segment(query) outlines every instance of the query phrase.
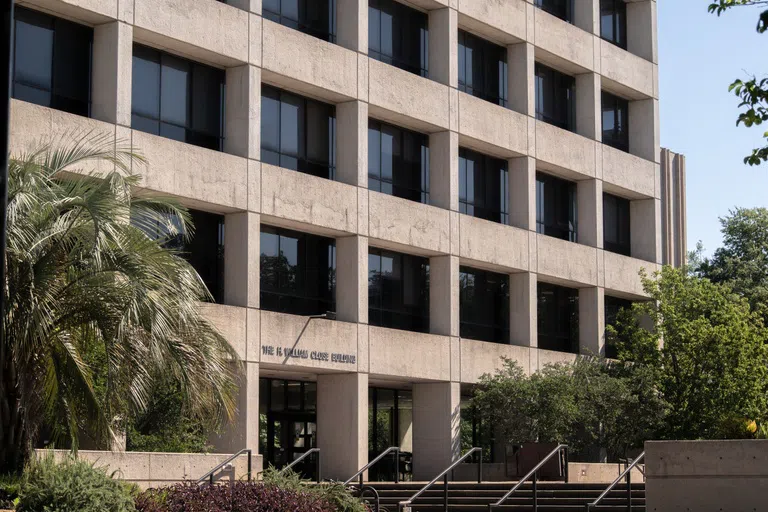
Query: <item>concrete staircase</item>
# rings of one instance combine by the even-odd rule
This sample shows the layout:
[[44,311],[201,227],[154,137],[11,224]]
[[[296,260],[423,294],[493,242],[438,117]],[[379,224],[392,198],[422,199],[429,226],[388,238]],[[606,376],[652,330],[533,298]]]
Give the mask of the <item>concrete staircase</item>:
[[[607,484],[547,482],[538,482],[538,512],[585,512],[587,503],[594,501],[606,488]],[[498,501],[515,483],[490,483],[450,482],[448,494],[448,507],[451,512],[487,512],[489,504]],[[426,483],[400,483],[370,482],[365,484],[376,489],[380,497],[380,511],[397,512],[399,502],[407,500]],[[435,485],[414,501],[411,510],[415,512],[435,512],[442,511],[444,506],[443,483]],[[495,510],[514,512],[532,512],[532,484],[528,482],[510,496],[503,506]],[[627,512],[627,497],[626,484],[620,484],[593,510],[603,512]],[[645,512],[645,483],[632,483],[632,512]],[[374,504],[369,491],[365,496],[374,511]]]

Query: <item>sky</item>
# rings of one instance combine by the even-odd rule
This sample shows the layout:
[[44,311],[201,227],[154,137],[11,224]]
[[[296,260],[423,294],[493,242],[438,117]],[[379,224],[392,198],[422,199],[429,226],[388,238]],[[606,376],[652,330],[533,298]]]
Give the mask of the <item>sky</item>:
[[686,155],[688,246],[691,250],[699,239],[703,242],[705,254],[710,255],[722,242],[719,219],[735,207],[768,206],[768,163],[753,167],[743,164],[743,157],[751,153],[751,149],[759,146],[768,127],[747,128],[734,125],[738,114],[738,98],[727,90],[732,80],[754,74],[761,76],[768,75],[768,33],[759,35],[755,30],[760,7],[737,7],[718,17],[706,11],[711,0],[658,0],[658,22],[660,85],[660,126],[661,146]]

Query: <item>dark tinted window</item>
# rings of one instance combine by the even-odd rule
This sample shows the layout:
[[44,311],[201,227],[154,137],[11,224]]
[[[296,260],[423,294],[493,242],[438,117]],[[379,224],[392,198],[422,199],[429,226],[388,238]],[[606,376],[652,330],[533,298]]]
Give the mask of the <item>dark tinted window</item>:
[[369,189],[426,204],[429,202],[429,157],[428,136],[370,119],[368,133]]
[[298,96],[269,86],[262,86],[261,123],[261,157],[263,162],[329,179],[335,179],[335,162],[336,130],[335,106]]
[[369,0],[369,56],[373,58],[424,77],[428,77],[428,16],[424,13],[393,0]]
[[507,106],[507,83],[508,77],[506,48],[502,47],[463,31],[459,29],[458,40],[458,61],[459,69],[458,84],[459,90],[472,95],[503,106]]
[[629,150],[628,113],[629,105],[628,101],[606,92],[602,92],[602,142],[608,145],[626,152],[630,151]]
[[468,215],[504,224],[508,223],[509,188],[508,179],[507,161],[481,154],[464,148],[460,148],[459,155],[459,211]]
[[90,116],[91,77],[91,63],[93,32],[91,28],[20,7],[15,7],[15,50],[13,76],[13,97],[17,99],[83,116]]
[[537,173],[536,192],[536,206],[537,232],[543,234],[570,241],[577,242],[577,207],[576,184],[544,173]]
[[536,99],[536,115],[538,119],[570,131],[575,131],[575,114],[574,93],[575,79],[546,66],[537,63],[535,67]]
[[329,238],[267,226],[261,226],[260,285],[261,309],[299,315],[316,315],[335,310],[335,276],[336,264],[335,241]]
[[421,332],[429,332],[429,260],[425,258],[378,249],[370,248],[368,257],[369,273],[369,324],[372,325]]
[[262,13],[265,18],[327,41],[335,42],[336,30],[335,24],[336,0],[263,0]]
[[223,150],[223,115],[225,76],[224,71],[191,61],[135,43],[133,53],[132,128],[139,130],[218,151]]
[[[154,222],[150,224],[144,219],[133,217],[132,222],[146,232],[149,236],[162,242],[163,247],[176,251],[191,264],[207,287],[216,303],[223,303],[224,297],[224,216],[196,210],[189,210],[194,233],[186,238],[183,234],[172,234],[165,225]],[[169,223],[179,228],[181,224],[178,217],[169,217]]]
[[601,18],[601,37],[606,40],[613,43],[618,46],[625,49],[627,48],[627,28],[626,5],[625,0],[600,0]]
[[[610,296],[606,295],[604,298],[604,306],[605,326],[615,326],[620,311],[624,309],[632,309],[632,301],[625,299]],[[618,357],[616,346],[611,343],[606,342],[605,347],[605,357],[615,359]]]
[[537,283],[538,298],[537,310],[538,320],[538,348],[542,349],[574,353],[579,353],[579,319],[578,290],[541,282]]
[[545,11],[566,21],[571,22],[573,18],[573,0],[534,0],[535,5]]
[[507,275],[461,266],[460,271],[460,337],[500,343],[509,343],[509,280]]
[[609,194],[603,193],[604,249],[613,252],[625,255],[630,257],[631,251],[630,222],[630,201],[626,199]]

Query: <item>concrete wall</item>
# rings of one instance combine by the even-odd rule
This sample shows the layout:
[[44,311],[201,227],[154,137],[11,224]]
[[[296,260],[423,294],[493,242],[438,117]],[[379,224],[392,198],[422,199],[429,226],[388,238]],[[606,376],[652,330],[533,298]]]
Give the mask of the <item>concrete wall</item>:
[[686,201],[686,162],[685,157],[662,147],[661,154],[661,218],[662,226],[661,237],[662,241],[663,263],[678,267],[684,265],[687,261],[687,224]]
[[[597,463],[582,463],[570,462],[569,467],[569,482],[578,483],[597,483],[610,484],[623,471],[624,467],[617,464]],[[507,477],[505,463],[483,463],[483,481],[514,481],[513,477]],[[458,466],[452,475],[455,481],[471,481],[477,477],[477,464],[469,463]],[[635,482],[643,482],[643,477],[639,470],[633,469],[631,478]]]
[[646,509],[659,512],[695,511],[699,512],[740,511],[765,511],[768,498],[768,440],[728,440],[724,441],[650,441],[645,443],[646,485]]

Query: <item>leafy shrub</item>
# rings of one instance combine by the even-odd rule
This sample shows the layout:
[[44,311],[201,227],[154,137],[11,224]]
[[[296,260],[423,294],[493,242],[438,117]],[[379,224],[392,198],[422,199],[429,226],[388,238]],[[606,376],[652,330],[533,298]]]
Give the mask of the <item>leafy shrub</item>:
[[290,489],[301,492],[308,492],[318,496],[332,505],[334,510],[338,512],[366,512],[367,508],[358,498],[354,497],[344,485],[338,482],[330,482],[319,484],[315,484],[302,479],[299,475],[291,470],[281,472],[270,466],[263,474],[263,484],[269,486],[284,489]]
[[20,490],[20,482],[18,476],[12,475],[0,476],[0,509],[13,509]]
[[91,463],[69,456],[57,464],[52,455],[47,455],[39,459],[30,461],[24,471],[21,482],[19,503],[17,509],[21,512],[135,512],[135,507],[131,487],[121,481],[112,479],[107,473],[105,468],[100,468]]

